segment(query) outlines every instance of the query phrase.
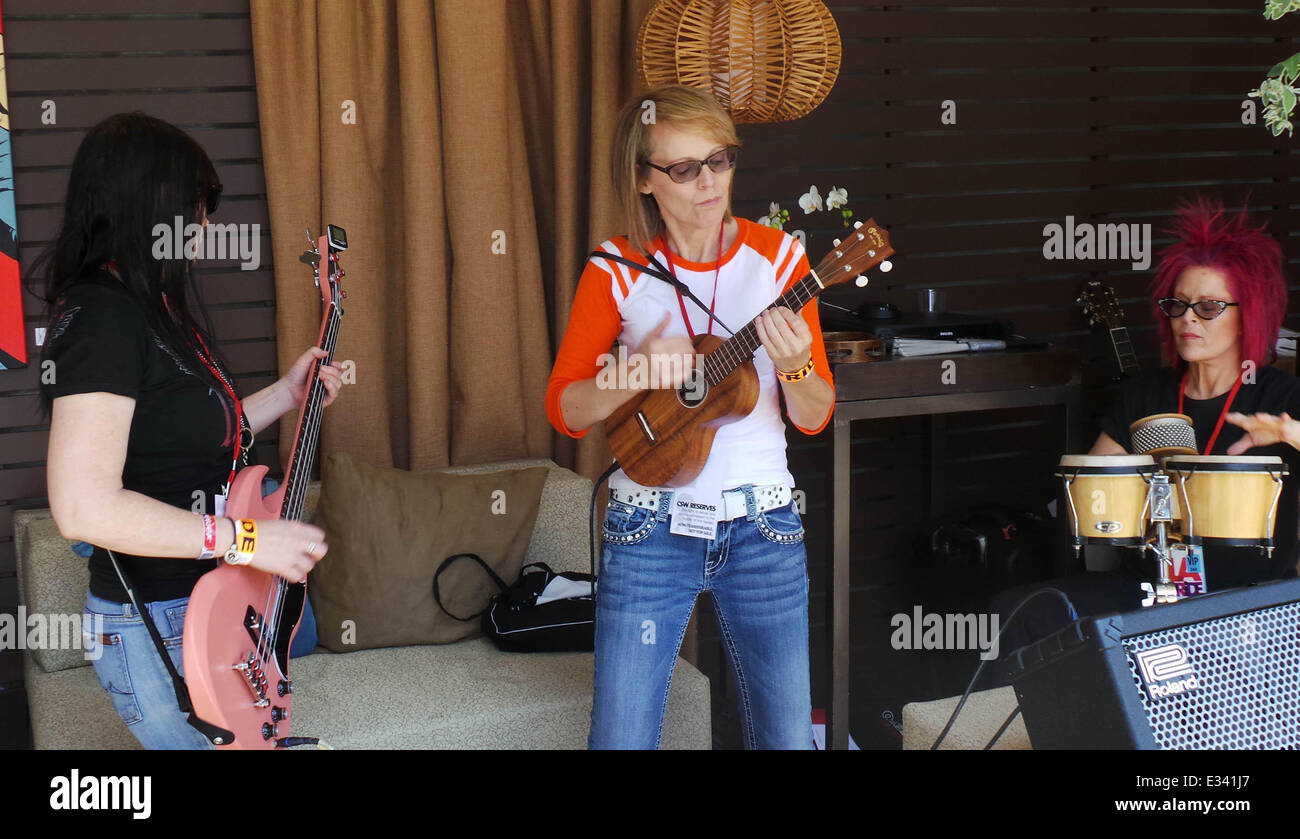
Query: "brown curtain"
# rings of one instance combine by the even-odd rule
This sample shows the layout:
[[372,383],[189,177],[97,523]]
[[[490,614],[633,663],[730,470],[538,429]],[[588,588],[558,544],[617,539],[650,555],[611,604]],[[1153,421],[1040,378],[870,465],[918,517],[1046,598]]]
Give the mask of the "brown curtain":
[[330,222],[347,228],[350,248],[343,258],[348,295],[336,358],[355,364],[355,382],[325,415],[323,450],[347,450],[372,463],[416,469],[546,455],[591,475],[609,460],[598,434],[578,447],[552,433],[544,412],[545,385],[585,255],[596,242],[622,231],[607,175],[610,137],[618,105],[633,89],[634,35],[652,0],[369,0],[358,2],[254,0],[251,4],[260,119],[275,263],[279,357],[283,368],[316,339],[319,322],[316,291],[298,257],[306,244],[304,228]]

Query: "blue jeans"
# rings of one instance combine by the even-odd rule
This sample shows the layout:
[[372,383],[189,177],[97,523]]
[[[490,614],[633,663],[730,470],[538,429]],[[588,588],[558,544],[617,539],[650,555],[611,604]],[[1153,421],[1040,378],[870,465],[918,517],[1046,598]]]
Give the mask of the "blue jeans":
[[[186,715],[179,710],[173,684],[143,621],[131,604],[122,604],[96,597],[87,592],[85,608],[86,615],[103,617],[102,637],[87,640],[87,649],[91,651],[90,641],[103,648],[93,664],[101,685],[111,698],[117,712],[140,743],[147,749],[212,749],[211,743],[187,722]],[[175,667],[183,676],[182,635],[188,597],[173,600],[145,603]]]
[[589,749],[653,749],[660,744],[670,683],[684,634],[698,594],[707,590],[713,597],[721,635],[737,686],[741,726],[746,748],[812,749],[809,661],[808,583],[802,524],[793,506],[757,513],[752,487],[743,487],[749,515],[719,523],[712,541],[671,533],[670,497],[666,492],[656,512],[610,500],[603,526],[603,546],[596,604],[594,694]]

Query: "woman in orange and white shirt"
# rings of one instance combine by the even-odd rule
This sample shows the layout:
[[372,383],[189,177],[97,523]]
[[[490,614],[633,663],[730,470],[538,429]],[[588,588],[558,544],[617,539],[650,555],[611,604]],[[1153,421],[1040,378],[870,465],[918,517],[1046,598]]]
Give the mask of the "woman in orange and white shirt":
[[[808,654],[808,588],[802,526],[793,502],[782,412],[805,434],[816,434],[829,422],[835,394],[814,305],[797,314],[772,302],[810,271],[802,246],[787,234],[730,215],[730,194],[738,144],[732,120],[709,95],[689,87],[669,86],[650,91],[625,104],[616,127],[613,182],[630,219],[631,233],[602,243],[600,250],[646,265],[650,254],[712,310],[703,310],[661,279],[611,259],[591,258],[583,274],[548,386],[546,411],[556,430],[578,438],[642,389],[628,368],[650,369],[649,383],[665,387],[681,386],[685,372],[677,361],[696,352],[688,336],[711,333],[727,337],[723,322],[737,329],[753,319],[761,345],[753,357],[760,384],[757,404],[748,416],[718,429],[706,465],[691,485],[673,488],[640,486],[620,470],[611,477],[597,595],[595,692],[589,745],[593,748],[655,748],[659,743],[673,665],[698,594],[710,592],[738,689],[743,736],[750,748],[811,748]],[[674,532],[673,496],[716,503],[720,511],[711,539]],[[614,341],[635,351],[609,355]],[[602,373],[601,361],[623,368]]]

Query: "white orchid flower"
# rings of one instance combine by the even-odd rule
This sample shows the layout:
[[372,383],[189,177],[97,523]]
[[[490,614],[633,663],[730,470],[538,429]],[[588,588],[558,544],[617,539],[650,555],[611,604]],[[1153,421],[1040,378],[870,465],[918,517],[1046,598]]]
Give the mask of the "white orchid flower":
[[847,190],[844,188],[836,188],[833,186],[826,197],[826,208],[832,210],[837,209],[846,205],[848,200]]
[[779,216],[780,210],[780,205],[776,202],[771,202],[769,206],[769,217],[775,217]]
[[805,214],[811,214],[814,209],[819,210],[824,210],[822,199],[815,185],[810,187],[810,191],[800,197],[798,202],[800,207],[804,210]]

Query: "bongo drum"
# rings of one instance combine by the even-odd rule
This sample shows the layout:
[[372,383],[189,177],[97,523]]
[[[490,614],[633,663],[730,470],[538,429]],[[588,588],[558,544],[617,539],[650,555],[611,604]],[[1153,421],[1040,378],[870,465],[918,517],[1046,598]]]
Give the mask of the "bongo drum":
[[1192,420],[1189,416],[1177,413],[1163,413],[1142,418],[1132,423],[1129,428],[1133,451],[1137,453],[1148,454],[1157,459],[1168,456],[1181,454],[1196,455],[1198,451]]
[[1085,544],[1102,544],[1126,546],[1141,546],[1144,542],[1149,479],[1157,472],[1154,460],[1150,455],[1064,455],[1054,475],[1063,479],[1075,547]]
[[1290,472],[1280,457],[1266,456],[1178,455],[1164,459],[1163,467],[1176,487],[1182,510],[1182,533],[1189,544],[1214,544],[1237,547],[1252,546],[1271,548],[1277,505],[1282,489],[1282,478]]

